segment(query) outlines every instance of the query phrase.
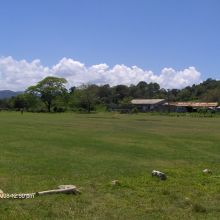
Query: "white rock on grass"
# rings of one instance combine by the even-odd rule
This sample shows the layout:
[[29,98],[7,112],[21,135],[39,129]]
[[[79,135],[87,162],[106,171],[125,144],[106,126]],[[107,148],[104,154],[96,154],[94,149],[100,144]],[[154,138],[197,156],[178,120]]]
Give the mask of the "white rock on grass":
[[118,180],[114,180],[110,183],[112,183],[112,185],[120,185],[120,181]]
[[203,173],[208,174],[212,174],[212,171],[209,169],[205,169],[204,168]]
[[166,180],[167,178],[166,174],[162,172],[155,170],[153,170],[152,173],[152,177],[155,176],[160,178],[160,180]]

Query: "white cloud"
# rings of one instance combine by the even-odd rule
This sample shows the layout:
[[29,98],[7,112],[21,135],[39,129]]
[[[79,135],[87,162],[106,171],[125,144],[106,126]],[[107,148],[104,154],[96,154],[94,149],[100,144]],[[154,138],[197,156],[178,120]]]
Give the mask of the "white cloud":
[[23,90],[29,86],[34,84],[49,75],[57,76],[67,78],[69,87],[73,85],[77,86],[83,83],[110,84],[110,85],[125,84],[129,85],[132,84],[136,84],[140,81],[152,82],[156,82],[165,88],[182,88],[186,86],[199,83],[201,80],[201,75],[194,66],[183,70],[177,71],[172,68],[166,68],[162,69],[161,73],[157,75],[150,70],[144,70],[136,66],[129,67],[124,65],[118,65],[118,64],[111,68],[106,64],[99,64],[88,67],[82,63],[69,58],[63,58],[56,64],[50,68],[43,66],[39,60],[33,60],[31,63],[24,60],[17,61],[11,57],[0,57],[0,90],[6,89],[15,90]]

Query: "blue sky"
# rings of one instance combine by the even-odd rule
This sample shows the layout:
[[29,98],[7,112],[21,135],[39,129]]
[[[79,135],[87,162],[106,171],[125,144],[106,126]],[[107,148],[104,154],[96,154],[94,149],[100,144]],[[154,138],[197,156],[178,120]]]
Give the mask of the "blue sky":
[[[128,67],[136,66],[145,71],[151,71],[158,76],[164,68],[171,68],[177,72],[193,67],[201,74],[199,81],[210,77],[220,79],[220,69],[220,0],[184,0],[180,1],[174,0],[34,0],[0,0],[0,55],[2,62],[0,60],[0,78],[2,82],[8,74],[5,59],[9,57],[14,60],[7,65],[14,65],[24,59],[27,66],[35,59],[41,60],[37,65],[43,68],[47,66],[51,69],[54,65],[59,65],[63,58],[71,58],[63,63],[69,67],[74,64],[85,64],[86,68],[99,64],[107,64],[107,68],[111,72],[115,65],[124,65]],[[16,85],[4,81],[5,87],[0,83],[0,88],[16,89],[26,85],[19,86],[21,80],[18,75],[23,73],[17,72],[18,81]],[[65,76],[67,70],[63,73],[55,74]],[[99,78],[90,81],[98,82]],[[83,78],[77,81],[83,82]],[[106,78],[103,82],[107,82]]]

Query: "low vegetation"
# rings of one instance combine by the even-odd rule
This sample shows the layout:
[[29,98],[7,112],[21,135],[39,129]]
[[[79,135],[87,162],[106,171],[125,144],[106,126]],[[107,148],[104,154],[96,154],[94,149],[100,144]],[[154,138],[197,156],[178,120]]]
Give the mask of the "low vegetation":
[[[74,184],[82,191],[82,195],[50,195],[24,200],[15,200],[9,199],[1,200],[0,207],[1,219],[151,219],[218,219],[220,214],[219,204],[220,200],[220,144],[220,118],[173,117],[144,114],[120,114],[114,113],[80,114],[68,113],[54,114],[26,113],[22,115],[17,112],[0,112],[0,131],[1,135],[0,144],[0,188],[7,193],[33,192],[55,188],[59,185],[68,184]],[[163,181],[155,177],[151,177],[151,172],[154,168],[167,174],[167,180]],[[212,174],[205,175],[202,171],[207,168],[212,170]],[[111,185],[113,180],[118,180],[120,184]]]

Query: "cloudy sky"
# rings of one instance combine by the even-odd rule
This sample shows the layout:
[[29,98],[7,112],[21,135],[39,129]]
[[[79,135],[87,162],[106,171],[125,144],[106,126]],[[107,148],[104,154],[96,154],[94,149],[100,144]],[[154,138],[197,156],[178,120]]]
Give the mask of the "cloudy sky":
[[1,0],[0,5],[0,89],[23,90],[28,86],[34,84],[46,76],[51,75],[67,78],[70,86],[85,83],[109,84],[113,85],[120,84],[135,84],[143,80],[147,82],[156,82],[165,88],[182,88],[188,85],[196,84],[208,78],[220,79],[220,24],[220,0],[186,0],[182,1],[170,0],[105,0],[18,0]]

